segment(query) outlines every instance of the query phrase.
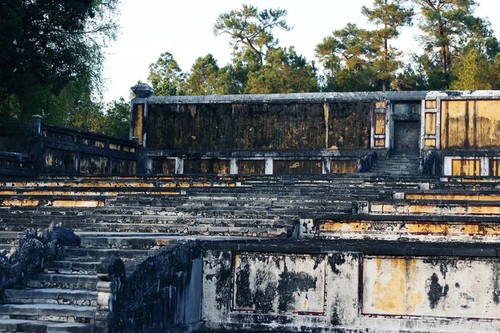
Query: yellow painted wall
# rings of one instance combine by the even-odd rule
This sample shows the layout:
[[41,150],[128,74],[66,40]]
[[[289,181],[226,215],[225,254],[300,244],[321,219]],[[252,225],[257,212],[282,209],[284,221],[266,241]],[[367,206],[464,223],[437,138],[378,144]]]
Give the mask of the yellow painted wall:
[[500,146],[500,100],[445,100],[441,102],[441,148],[487,148]]

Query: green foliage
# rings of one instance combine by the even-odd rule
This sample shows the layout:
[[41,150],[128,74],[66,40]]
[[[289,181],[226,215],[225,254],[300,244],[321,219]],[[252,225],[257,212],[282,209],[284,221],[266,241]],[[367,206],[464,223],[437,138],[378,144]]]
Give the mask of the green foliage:
[[47,117],[65,123],[64,115],[49,114],[58,110],[51,105],[59,104],[55,100],[67,96],[65,89],[74,91],[74,85],[81,87],[80,83],[85,82],[91,86],[86,92],[92,91],[99,83],[103,57],[102,46],[105,41],[114,37],[115,26],[111,17],[119,0],[97,1],[85,0],[63,1],[22,0],[12,1],[0,0],[0,50],[0,104],[2,108],[11,107],[7,110],[3,109],[0,117],[13,116],[15,121],[22,123],[30,122],[31,115],[42,113]]
[[401,64],[398,60],[400,53],[394,48],[389,45],[390,41],[398,37],[400,28],[411,23],[413,12],[411,9],[403,8],[401,0],[375,0],[373,10],[362,6],[362,12],[368,19],[368,21],[377,25],[378,29],[372,32],[369,40],[373,45],[372,47],[375,51],[374,69],[378,78],[382,83],[382,90],[386,90],[390,88],[391,81]]
[[130,119],[130,104],[122,98],[118,100],[112,102],[107,105],[105,115],[105,119],[103,131],[105,134],[120,138],[129,139]]
[[161,54],[157,62],[150,65],[150,71],[148,79],[151,83],[154,90],[154,94],[158,96],[177,95],[184,95],[183,87],[185,84],[185,76],[182,72],[177,62],[169,51]]
[[494,89],[494,83],[498,81],[498,72],[495,73],[494,62],[489,62],[486,56],[481,54],[477,49],[470,49],[469,51],[460,55],[454,63],[451,71],[454,77],[454,79],[451,84],[451,89],[462,90],[483,90]]
[[475,0],[411,0],[416,7],[416,11],[421,13],[419,27],[423,34],[422,38],[423,48],[426,53],[431,55],[431,61],[439,65],[443,79],[450,79],[446,76],[450,69],[454,52],[458,52],[460,46],[466,44],[471,37],[471,32],[477,29],[482,20],[472,16],[472,10],[475,5]]
[[266,55],[266,63],[261,67],[259,71],[249,72],[248,81],[245,92],[250,94],[259,93],[267,94],[272,93],[287,93],[310,92],[318,90],[315,71],[313,67],[309,65],[304,57],[297,55],[293,47],[288,49],[284,48],[277,48],[269,49]]
[[204,57],[198,57],[192,67],[191,72],[186,81],[185,91],[189,95],[203,95],[226,94],[231,93],[231,80],[227,68],[219,68],[215,59],[210,53]]
[[323,91],[368,91],[377,90],[378,86],[374,66],[374,61],[376,50],[371,42],[372,34],[370,31],[359,28],[356,24],[348,23],[345,28],[333,31],[331,35],[324,38],[322,42],[315,47],[316,55],[323,66],[325,74],[322,87]]
[[[226,34],[230,36],[234,54],[237,57],[244,53],[247,49],[252,51],[257,56],[260,65],[264,64],[264,56],[269,48],[276,47],[279,41],[274,36],[272,31],[275,27],[286,31],[291,30],[284,19],[287,14],[287,10],[277,9],[267,9],[260,12],[256,7],[249,5],[243,5],[242,9],[238,11],[235,10],[219,15],[214,26],[214,31],[215,35]],[[243,49],[240,48],[243,44]]]

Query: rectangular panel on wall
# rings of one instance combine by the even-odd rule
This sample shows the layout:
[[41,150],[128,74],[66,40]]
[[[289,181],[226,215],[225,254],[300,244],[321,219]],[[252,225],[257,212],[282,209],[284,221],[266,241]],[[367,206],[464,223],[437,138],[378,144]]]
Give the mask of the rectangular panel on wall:
[[333,173],[354,173],[358,171],[358,165],[357,160],[331,160],[330,165],[330,172]]
[[489,168],[490,166],[489,174],[490,176],[499,177],[500,175],[500,159],[492,158],[489,161]]
[[437,106],[437,101],[435,100],[426,100],[425,103],[425,108],[428,109],[435,109]]
[[385,113],[375,113],[375,135],[385,135],[386,131],[386,117]]
[[427,148],[431,148],[436,146],[436,139],[432,138],[428,138],[424,139],[424,146]]
[[184,162],[184,174],[230,174],[230,160],[206,159],[185,159]]
[[452,159],[451,164],[452,162],[452,176],[481,176],[481,159]]
[[136,161],[117,159],[112,159],[112,169],[111,171],[113,175],[128,175],[135,174],[136,172],[136,166],[137,162]]
[[441,104],[441,148],[491,148],[500,146],[500,131],[498,131],[498,124],[500,124],[500,100],[444,100]]
[[159,158],[155,158],[152,162],[152,173],[155,174],[175,174],[175,165],[176,167],[175,159]]
[[79,172],[86,174],[106,174],[108,169],[109,158],[102,156],[89,155],[85,154],[81,154],[80,159]]
[[241,253],[234,256],[232,307],[233,311],[256,312],[271,314],[310,314],[323,315],[325,311],[325,279],[326,261],[324,255],[291,254],[253,253]]
[[265,174],[265,160],[238,160],[238,174]]
[[428,135],[435,135],[436,133],[436,113],[432,112],[426,112],[425,115],[425,134]]
[[[353,102],[340,101],[329,103],[328,122],[327,134],[328,138],[324,140],[328,142],[328,147],[336,147],[339,149],[364,148],[370,148],[370,133],[372,125],[372,118],[371,111],[373,107],[371,102]],[[320,127],[317,122],[315,126]]]
[[379,139],[381,138],[376,138],[374,141],[374,145],[377,147],[385,147],[385,139],[383,138]]
[[426,258],[404,257],[365,257],[362,262],[362,313],[366,315],[413,316],[500,319],[500,314],[496,295],[498,291],[498,259],[477,260],[476,258],[470,259],[450,258],[442,257],[438,260],[430,260]]
[[467,102],[462,100],[452,101],[445,100],[441,102],[441,148],[462,148],[466,147],[466,106]]
[[134,123],[133,132],[133,136],[138,138],[138,143],[141,145],[143,142],[143,129],[144,125],[143,121],[144,111],[144,105],[142,104],[138,104],[133,108],[137,109],[135,111],[135,119],[133,119]]
[[72,172],[76,171],[77,159],[77,154],[74,152],[59,149],[55,149],[47,148],[44,153],[43,160],[43,168],[51,171],[58,172]]
[[322,165],[321,160],[274,160],[273,165],[273,174],[277,175],[292,174],[322,174]]
[[471,131],[469,131],[469,140],[474,147],[483,148],[491,148],[500,146],[500,100],[476,100],[470,103],[469,111],[472,116],[471,126]]

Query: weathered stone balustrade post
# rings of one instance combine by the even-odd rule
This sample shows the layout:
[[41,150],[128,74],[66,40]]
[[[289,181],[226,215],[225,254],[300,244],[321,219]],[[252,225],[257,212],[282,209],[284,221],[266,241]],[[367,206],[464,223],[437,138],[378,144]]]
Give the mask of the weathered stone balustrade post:
[[104,330],[102,331],[107,331],[108,321],[108,316],[113,310],[113,306],[116,301],[116,297],[126,278],[125,267],[121,259],[113,256],[114,257],[109,257],[103,260],[97,268],[98,283],[97,284],[97,304],[96,325]]
[[152,87],[145,83],[139,83],[131,88],[132,92],[137,96],[131,101],[130,138],[137,138],[139,146],[139,157],[137,171],[138,174],[145,174],[150,173],[150,169],[148,166],[148,161],[142,153],[141,150],[147,146],[147,129],[144,125],[147,123],[148,111],[148,98],[152,95],[154,91]]
[[31,152],[30,153],[32,157],[34,168],[39,173],[43,173],[44,169],[43,153],[42,126],[42,115],[33,115],[32,118]]

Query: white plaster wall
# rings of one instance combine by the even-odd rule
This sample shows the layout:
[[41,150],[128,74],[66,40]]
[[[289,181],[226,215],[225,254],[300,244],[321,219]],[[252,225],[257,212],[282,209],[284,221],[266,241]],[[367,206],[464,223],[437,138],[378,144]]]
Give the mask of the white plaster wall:
[[[500,263],[498,258],[470,259],[448,257],[430,258],[368,256],[363,258],[354,253],[333,253],[313,254],[264,252],[252,252],[206,251],[204,258],[202,315],[207,328],[246,331],[282,329],[298,332],[306,330],[346,332],[354,330],[368,330],[372,332],[395,332],[416,330],[430,332],[500,332]],[[249,303],[244,299],[235,300],[240,287],[252,292],[247,295],[262,295],[266,288],[277,286],[285,271],[298,274],[305,273],[314,279],[316,287],[305,290],[288,290],[293,299],[285,311],[279,309],[279,294],[284,290],[277,290],[277,299],[273,299],[267,311],[255,304],[244,307],[237,302]],[[241,277],[237,272],[246,269],[249,278],[247,286],[242,285]]]

